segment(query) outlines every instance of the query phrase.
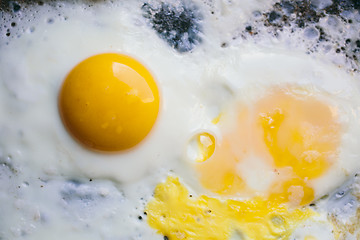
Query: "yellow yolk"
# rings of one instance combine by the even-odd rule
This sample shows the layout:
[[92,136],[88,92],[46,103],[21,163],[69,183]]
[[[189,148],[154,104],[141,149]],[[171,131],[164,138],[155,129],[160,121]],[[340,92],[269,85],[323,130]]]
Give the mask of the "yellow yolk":
[[294,206],[303,205],[311,203],[314,199],[314,191],[311,187],[307,186],[306,182],[304,180],[297,178],[293,178],[286,181],[277,182],[271,186],[272,192],[268,198],[269,200],[279,202],[286,203],[290,203]]
[[168,237],[168,239],[209,240],[224,240],[229,239],[233,235],[239,235],[246,239],[267,240],[288,239],[295,228],[299,224],[310,217],[316,214],[308,208],[288,209],[285,204],[274,199],[270,200],[259,197],[244,201],[230,200],[222,201],[218,199],[205,196],[201,196],[197,198],[189,196],[187,189],[181,184],[177,178],[172,177],[168,177],[167,181],[158,185],[155,190],[154,199],[148,203],[145,210],[147,214],[149,225],[154,228],[161,234]]
[[[194,165],[199,174],[199,180],[205,188],[217,194],[237,196],[249,196],[260,193],[251,189],[241,171],[257,171],[257,169],[240,169],[239,167],[244,163],[256,160],[260,164],[255,166],[266,166],[279,174],[265,192],[259,192],[264,196],[275,198],[282,202],[290,202],[294,205],[302,205],[307,204],[314,200],[315,193],[308,182],[325,174],[337,158],[338,149],[340,141],[340,125],[337,120],[337,114],[335,109],[311,96],[301,96],[289,91],[275,90],[252,106],[239,105],[237,111],[237,118],[233,129],[228,129],[229,124],[226,120],[226,114],[219,120],[218,125],[222,133],[222,140],[215,143],[215,149],[211,157],[204,161]],[[259,180],[263,177],[259,175]]]
[[233,195],[239,192],[246,191],[244,182],[241,176],[237,173],[236,166],[239,162],[236,156],[232,152],[230,143],[225,140],[215,149],[214,153],[210,159],[204,162],[196,164],[197,169],[200,174],[200,180],[203,186],[213,192],[223,195]]
[[260,118],[264,133],[264,141],[272,156],[276,167],[281,167],[290,166],[296,175],[302,178],[312,179],[321,176],[330,166],[334,160],[340,139],[339,132],[340,127],[336,120],[334,114],[328,106],[314,99],[309,97],[305,100],[301,100],[281,92],[275,94],[270,96],[259,103]]
[[148,134],[152,128],[156,120],[159,109],[159,92],[155,81],[149,71],[140,63],[131,57],[124,55],[112,53],[106,53],[93,56],[79,63],[69,74],[64,81],[59,97],[59,110],[64,124],[72,135],[80,142],[91,149],[105,151],[118,151],[128,149],[135,146],[143,140]]
[[208,133],[201,133],[196,136],[196,138],[198,149],[198,154],[196,161],[198,162],[202,162],[210,158],[214,152],[215,148],[215,140],[214,136]]
[[304,240],[316,240],[318,239],[312,236],[308,235],[309,236],[305,236]]

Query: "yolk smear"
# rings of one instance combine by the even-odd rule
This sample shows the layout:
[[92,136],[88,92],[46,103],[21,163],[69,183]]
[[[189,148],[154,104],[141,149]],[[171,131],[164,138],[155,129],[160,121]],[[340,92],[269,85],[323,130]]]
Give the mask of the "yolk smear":
[[212,121],[213,124],[218,124],[221,118],[221,112],[219,115],[215,117]]
[[[246,126],[248,123],[248,111],[244,110],[239,115],[238,124],[238,128],[225,135],[223,139],[215,142],[215,150],[211,157],[206,162],[199,163],[195,166],[197,171],[198,171],[201,184],[207,189],[215,193],[223,195],[236,195],[240,192],[243,193],[248,191],[245,183],[241,175],[238,173],[237,166],[244,157],[252,144],[248,137],[250,135],[249,128],[242,129],[242,126]],[[221,124],[220,120],[219,124]]]
[[198,156],[196,160],[198,162],[203,162],[210,158],[214,152],[215,148],[215,140],[214,136],[208,133],[201,133],[197,135],[197,139],[198,152]]
[[156,187],[154,197],[147,205],[145,210],[147,214],[149,225],[155,229],[161,234],[171,239],[208,240],[224,240],[229,239],[233,235],[241,235],[245,239],[269,240],[282,239],[288,239],[297,225],[315,214],[310,208],[300,208],[289,210],[284,203],[273,200],[269,200],[258,197],[246,201],[230,200],[222,201],[218,199],[205,196],[201,196],[197,198],[190,197],[187,189],[180,183],[178,178],[172,177],[168,177],[165,183],[161,183]]
[[[210,159],[197,165],[197,169],[200,174],[200,180],[203,186],[213,192],[223,195],[234,195],[238,192],[242,192],[246,190],[244,182],[240,175],[238,174],[235,166],[238,162],[238,159],[234,156],[230,150],[230,144],[227,142],[223,142],[221,146],[215,150],[213,154]],[[218,159],[223,159],[223,161],[219,161]]]
[[[216,140],[214,153],[205,161],[196,163],[195,167],[198,173],[200,181],[203,187],[215,193],[236,196],[250,196],[258,194],[269,197],[271,195],[280,199],[284,202],[290,202],[295,205],[302,205],[310,203],[314,198],[315,194],[310,185],[310,180],[320,177],[329,169],[337,157],[337,153],[340,142],[340,125],[337,120],[337,114],[335,109],[311,96],[300,96],[293,92],[287,92],[283,90],[274,90],[270,94],[251,106],[237,105],[237,117],[236,121],[227,119],[226,113],[223,113],[218,125],[222,133],[222,138]],[[278,172],[279,174],[271,174],[273,178],[265,191],[253,190],[252,186],[259,186],[267,180],[261,174],[265,171]],[[252,177],[251,181],[252,187],[249,187],[249,181],[248,176]]]
[[81,62],[69,73],[64,82],[59,95],[59,110],[64,124],[72,135],[83,144],[91,149],[105,151],[116,151],[128,149],[135,146],[145,138],[152,128],[156,120],[159,109],[159,92],[155,81],[149,71],[140,63],[131,57],[124,55],[112,53],[106,53],[93,56]]
[[322,175],[331,165],[336,155],[340,140],[340,127],[335,116],[330,107],[319,101],[313,98],[300,99],[292,95],[288,95],[283,92],[278,92],[264,99],[259,103],[260,119],[264,134],[264,141],[272,156],[276,167],[282,167],[291,166],[295,174],[301,178],[313,179]]
[[303,179],[295,178],[282,182],[276,182],[271,188],[271,193],[268,200],[285,203],[289,203],[294,206],[305,205],[311,203],[314,199],[314,190],[310,187],[307,184]]

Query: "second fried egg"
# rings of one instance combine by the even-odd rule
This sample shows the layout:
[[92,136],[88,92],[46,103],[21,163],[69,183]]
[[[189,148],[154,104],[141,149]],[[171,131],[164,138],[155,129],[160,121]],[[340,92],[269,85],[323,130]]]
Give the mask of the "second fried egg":
[[[205,94],[199,94],[203,116],[201,120],[201,128],[195,129],[184,149],[185,165],[177,168],[173,171],[175,176],[181,176],[181,180],[171,177],[156,187],[154,199],[150,201],[146,208],[150,226],[171,239],[230,239],[266,239],[291,239],[293,232],[302,223],[307,220],[316,225],[317,213],[307,206],[339,186],[359,169],[360,165],[357,160],[360,153],[356,147],[359,143],[356,137],[360,133],[358,107],[360,103],[359,90],[354,77],[344,72],[320,58],[312,58],[306,55],[298,54],[290,55],[281,51],[269,51],[265,49],[239,52],[232,49],[233,59],[216,59],[211,66],[208,81],[203,84]],[[315,229],[306,239],[316,235]]]
[[[359,168],[356,136],[360,131],[358,121],[359,115],[358,108],[360,101],[355,78],[320,59],[315,59],[305,55],[288,55],[281,52],[270,53],[262,50],[244,54],[240,57],[235,57],[228,64],[221,60],[212,69],[217,69],[222,64],[226,65],[220,72],[216,72],[218,79],[225,79],[225,81],[214,80],[211,84],[218,85],[218,89],[225,88],[228,93],[226,100],[220,101],[209,108],[209,114],[214,117],[193,135],[188,145],[186,158],[195,171],[201,186],[213,194],[230,197],[245,197],[261,195],[268,197],[278,195],[286,202],[292,202],[295,206],[308,204],[338,186],[349,176],[355,173]],[[203,99],[209,99],[208,95]]]

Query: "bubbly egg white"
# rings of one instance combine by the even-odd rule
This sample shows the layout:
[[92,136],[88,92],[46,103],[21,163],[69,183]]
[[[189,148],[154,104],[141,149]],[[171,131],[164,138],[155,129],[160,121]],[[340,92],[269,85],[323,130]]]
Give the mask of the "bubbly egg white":
[[[325,176],[313,182],[317,198],[327,194],[340,185],[360,168],[358,147],[360,134],[359,113],[360,99],[357,73],[350,74],[332,64],[323,57],[310,55],[288,49],[286,44],[275,43],[266,47],[253,42],[231,44],[225,48],[221,46],[233,37],[239,26],[243,25],[255,10],[263,10],[271,6],[274,1],[196,1],[203,16],[202,42],[189,54],[182,54],[169,47],[149,26],[141,11],[142,1],[118,1],[114,3],[102,2],[88,7],[89,3],[79,2],[74,3],[60,2],[55,6],[30,6],[24,10],[24,18],[16,23],[24,30],[0,44],[0,216],[7,216],[0,219],[0,239],[164,239],[148,226],[143,210],[157,183],[163,181],[169,173],[179,175],[194,194],[210,193],[201,188],[191,164],[187,160],[188,141],[197,132],[208,131],[221,138],[219,127],[211,123],[216,116],[230,107],[236,101],[252,102],[264,94],[269,86],[290,83],[306,87],[338,109],[341,123],[346,126],[342,140],[339,160]],[[144,64],[156,79],[160,92],[161,101],[159,116],[152,131],[140,145],[130,151],[106,155],[90,151],[79,145],[65,130],[58,113],[58,92],[65,77],[76,64],[90,56],[105,52],[116,52],[130,55]],[[335,239],[333,223],[325,217],[331,214],[324,202],[318,210],[321,214],[318,220],[306,223],[293,233],[294,239],[307,239],[310,235],[316,239]],[[240,171],[248,174],[248,183],[260,190],[266,188],[268,182],[255,177],[260,173],[270,179],[274,177],[267,165],[259,167],[258,171],[246,171],[257,166],[244,165]],[[4,12],[3,17],[11,23],[11,16]],[[352,211],[348,218],[355,217]]]

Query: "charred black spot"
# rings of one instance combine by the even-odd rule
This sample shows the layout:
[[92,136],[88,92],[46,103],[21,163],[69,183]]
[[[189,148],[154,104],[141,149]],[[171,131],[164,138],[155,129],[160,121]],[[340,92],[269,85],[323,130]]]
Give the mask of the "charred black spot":
[[280,3],[283,10],[286,15],[289,15],[295,12],[295,8],[293,4],[288,1],[281,1],[281,3]]
[[358,49],[359,47],[360,49],[360,39],[359,39],[358,40],[357,39],[355,43]]
[[281,15],[277,12],[275,11],[271,11],[269,15],[269,22],[272,23],[273,23],[280,19]]
[[332,5],[326,8],[325,9],[326,13],[335,15],[339,15],[342,11],[352,10],[355,9],[359,10],[360,8],[360,1],[358,0],[333,0],[333,1]]
[[142,7],[144,13],[143,16],[148,19],[151,26],[157,33],[159,37],[166,41],[169,45],[179,52],[187,52],[192,50],[196,46],[201,43],[202,40],[200,36],[202,15],[199,13],[198,9],[194,4],[190,3],[185,4],[185,2],[180,6],[174,6],[169,3],[162,2],[155,6],[149,3],[145,3]]
[[14,12],[16,12],[20,11],[21,7],[18,3],[14,2],[12,4],[12,8]]

